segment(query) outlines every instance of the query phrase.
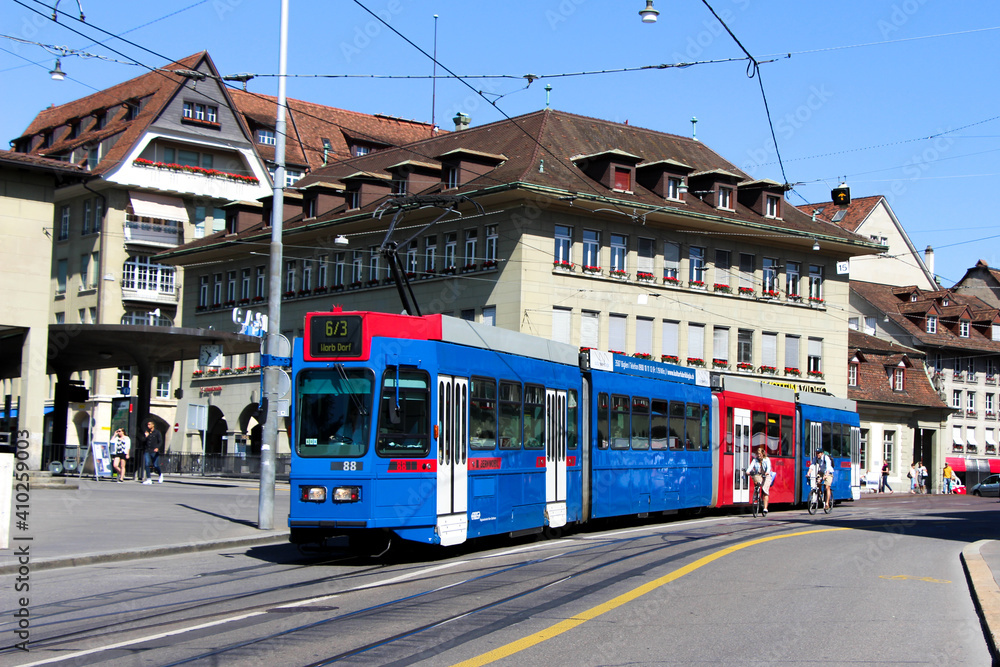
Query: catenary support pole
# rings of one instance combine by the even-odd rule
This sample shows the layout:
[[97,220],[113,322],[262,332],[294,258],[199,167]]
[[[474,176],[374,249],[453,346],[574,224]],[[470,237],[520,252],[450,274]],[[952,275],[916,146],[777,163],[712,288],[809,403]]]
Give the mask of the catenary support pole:
[[270,243],[268,305],[268,326],[264,349],[268,365],[262,364],[263,380],[263,396],[266,400],[266,419],[262,431],[258,529],[271,530],[274,526],[274,509],[276,453],[279,429],[278,400],[279,375],[283,372],[273,360],[279,354],[287,354],[286,350],[278,351],[277,346],[281,331],[281,290],[283,195],[285,176],[287,41],[288,25],[288,0],[282,0],[280,22],[278,95],[276,124],[275,165],[271,219],[272,230]]

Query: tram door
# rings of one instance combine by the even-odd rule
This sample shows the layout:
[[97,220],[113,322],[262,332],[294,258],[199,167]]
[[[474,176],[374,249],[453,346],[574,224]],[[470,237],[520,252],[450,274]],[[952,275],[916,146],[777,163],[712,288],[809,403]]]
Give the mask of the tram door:
[[751,460],[751,411],[744,409],[733,409],[733,422],[731,426],[733,430],[734,463],[733,478],[733,503],[748,503],[750,499],[749,490],[749,478],[744,472],[749,467]]
[[566,499],[567,433],[566,429],[567,415],[567,392],[563,390],[546,389],[545,445],[546,449],[546,512],[549,527],[560,527],[565,525],[567,516]]
[[441,545],[446,546],[463,543],[466,539],[468,523],[467,515],[468,503],[467,446],[468,440],[468,379],[448,376],[438,376],[438,411],[437,506],[437,529]]
[[860,469],[860,428],[855,426],[851,426],[850,431],[850,454],[851,488],[852,498],[856,500],[860,499],[861,472]]

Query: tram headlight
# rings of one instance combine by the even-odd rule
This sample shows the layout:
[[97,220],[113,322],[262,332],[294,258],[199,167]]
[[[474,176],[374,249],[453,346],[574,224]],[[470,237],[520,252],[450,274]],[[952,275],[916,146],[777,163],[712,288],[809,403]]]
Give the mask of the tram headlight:
[[327,495],[327,489],[322,486],[302,486],[300,489],[300,498],[302,502],[314,502],[321,503],[326,501]]
[[344,486],[333,488],[332,501],[341,503],[350,502],[356,502],[360,501],[360,492],[361,490],[359,486]]

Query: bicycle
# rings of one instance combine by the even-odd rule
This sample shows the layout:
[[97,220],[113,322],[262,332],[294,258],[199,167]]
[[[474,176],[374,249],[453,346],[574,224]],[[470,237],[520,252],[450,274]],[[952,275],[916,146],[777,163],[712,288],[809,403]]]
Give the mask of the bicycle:
[[754,483],[754,492],[752,502],[751,504],[753,516],[756,517],[763,512],[763,495],[762,491],[763,481],[763,476],[759,474],[752,475]]
[[811,486],[807,507],[808,513],[813,516],[821,505],[825,514],[829,514],[832,510],[832,498],[829,507],[825,503],[825,493],[826,483],[823,479],[819,483]]

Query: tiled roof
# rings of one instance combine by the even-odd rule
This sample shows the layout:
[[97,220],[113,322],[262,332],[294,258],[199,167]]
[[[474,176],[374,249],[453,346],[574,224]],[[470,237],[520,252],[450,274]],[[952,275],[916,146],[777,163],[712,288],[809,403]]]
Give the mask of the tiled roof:
[[950,348],[959,351],[968,351],[1000,353],[1000,342],[991,340],[991,331],[989,327],[971,326],[969,338],[963,338],[956,332],[943,325],[938,326],[935,334],[927,333],[922,317],[917,317],[916,323],[906,315],[921,301],[934,300],[947,296],[950,306],[938,306],[943,318],[956,317],[970,309],[979,310],[993,310],[988,304],[973,296],[955,294],[945,290],[922,294],[917,302],[910,302],[909,295],[912,291],[882,284],[851,280],[851,291],[883,313],[914,342],[915,346],[942,349]]
[[[847,207],[843,217],[836,224],[848,231],[855,232],[883,198],[880,194],[866,197],[854,198]],[[841,209],[831,201],[827,202],[800,205],[796,208],[811,216],[813,212],[819,210],[817,218],[832,222],[834,215]]]
[[7,150],[0,150],[0,162],[6,166],[21,166],[49,171],[63,172],[69,174],[76,174],[85,175],[89,173],[81,167],[64,161],[46,158],[30,154],[19,153]]
[[[21,136],[32,136],[59,128],[77,120],[81,121],[80,133],[71,139],[66,132],[48,147],[35,149],[35,155],[64,155],[75,148],[120,134],[119,138],[90,173],[101,174],[115,166],[126,156],[148,127],[157,117],[186,79],[168,70],[175,69],[196,70],[205,59],[212,65],[207,52],[200,52],[130,80],[68,103],[42,110]],[[141,101],[141,110],[135,119],[127,121],[124,103],[135,100]],[[97,110],[106,110],[107,115],[104,127],[98,130],[91,129],[94,123],[90,116]]]
[[[318,168],[296,183],[298,188],[320,181],[337,183],[357,172],[381,173],[407,159],[438,165],[442,156],[488,155],[497,157],[486,172],[446,194],[477,194],[529,187],[567,195],[608,207],[612,198],[623,211],[628,204],[698,216],[745,225],[750,234],[778,230],[809,238],[823,238],[856,246],[858,255],[869,251],[871,242],[824,220],[813,220],[791,205],[783,209],[783,219],[767,218],[735,200],[732,211],[723,210],[689,193],[685,203],[671,203],[635,181],[630,192],[612,191],[590,177],[573,161],[577,156],[605,154],[615,150],[638,157],[647,163],[670,159],[702,172],[729,172],[744,180],[750,180],[744,172],[698,140],[550,109],[545,109],[522,116],[446,134]],[[209,236],[181,247],[180,252],[218,243],[222,236]],[[345,206],[323,213],[316,220],[310,219],[310,225],[344,216]],[[258,226],[226,239],[241,240],[259,235],[262,230]],[[370,214],[384,199],[347,215]],[[285,230],[292,233],[302,219],[286,221]],[[443,183],[430,186],[423,194],[442,192]]]
[[[938,395],[925,371],[923,361],[924,355],[917,350],[853,330],[849,332],[848,344],[850,350],[849,359],[854,357],[857,351],[864,360],[858,364],[858,386],[848,388],[848,398],[860,402],[871,402],[919,407],[948,409],[946,402]],[[909,362],[904,371],[904,389],[900,391],[893,390],[889,384],[887,367],[894,369],[904,358]]]
[[[324,138],[331,145],[326,155],[326,163],[336,163],[352,157],[349,143],[362,142],[375,145],[396,146],[428,138],[432,132],[429,124],[381,115],[373,115],[350,111],[294,99],[287,99],[286,163],[316,169],[324,164]],[[233,89],[229,93],[239,111],[256,125],[271,129],[275,128],[277,98]],[[266,160],[274,161],[274,147],[256,144],[258,151]]]

